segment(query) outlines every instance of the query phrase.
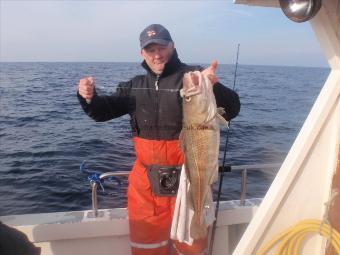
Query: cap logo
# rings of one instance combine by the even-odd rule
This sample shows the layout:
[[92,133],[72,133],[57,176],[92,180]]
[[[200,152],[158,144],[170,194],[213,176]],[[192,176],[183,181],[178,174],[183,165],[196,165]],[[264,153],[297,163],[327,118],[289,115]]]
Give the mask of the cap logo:
[[153,30],[149,30],[151,31],[147,31],[147,35],[150,37],[156,35],[156,32]]

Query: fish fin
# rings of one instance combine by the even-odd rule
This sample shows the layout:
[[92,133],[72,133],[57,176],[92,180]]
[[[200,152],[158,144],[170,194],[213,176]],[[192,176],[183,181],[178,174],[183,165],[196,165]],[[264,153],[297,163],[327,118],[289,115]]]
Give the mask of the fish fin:
[[219,166],[217,161],[214,166],[211,167],[212,170],[208,184],[211,185],[212,185],[218,180],[219,174],[218,176],[219,172]]
[[217,107],[217,114],[222,115],[226,113],[224,108],[222,107]]
[[217,167],[217,169],[214,173],[213,173],[211,177],[210,182],[209,184],[212,185],[216,182],[218,181],[219,174],[218,176],[219,172],[218,168],[220,167]]
[[208,192],[205,200],[203,212],[204,222],[207,227],[211,225],[212,225],[215,220],[215,206],[213,202],[213,199],[211,187],[209,190],[208,188]]
[[225,119],[222,115],[224,115],[226,113],[224,108],[222,107],[217,107],[217,111],[216,116],[218,119],[221,125],[228,127],[229,126],[229,122],[226,120]]
[[202,221],[202,216],[195,212],[191,221],[190,228],[190,236],[194,239],[201,239],[206,237],[208,232],[207,230],[207,226]]
[[229,127],[229,123],[223,116],[218,113],[217,112],[216,116],[220,123],[222,125],[226,127]]

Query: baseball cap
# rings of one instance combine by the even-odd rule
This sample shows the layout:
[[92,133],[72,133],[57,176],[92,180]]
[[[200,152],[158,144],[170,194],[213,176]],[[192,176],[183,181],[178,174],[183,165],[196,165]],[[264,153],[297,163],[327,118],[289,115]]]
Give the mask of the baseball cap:
[[166,28],[159,24],[151,24],[142,31],[140,35],[140,44],[141,48],[143,48],[152,43],[155,43],[163,45],[168,45],[169,42],[173,42],[169,32]]

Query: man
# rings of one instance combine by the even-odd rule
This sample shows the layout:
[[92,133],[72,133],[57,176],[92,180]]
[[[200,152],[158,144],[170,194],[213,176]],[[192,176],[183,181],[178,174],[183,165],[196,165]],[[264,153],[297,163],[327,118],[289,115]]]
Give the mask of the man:
[[[127,114],[131,115],[131,124],[136,155],[136,160],[129,177],[128,198],[128,209],[132,255],[168,255],[174,249],[175,254],[203,254],[207,244],[207,240],[196,240],[192,246],[188,246],[182,243],[168,241],[171,221],[176,197],[157,195],[153,192],[147,173],[150,166],[156,165],[161,166],[165,169],[183,164],[184,157],[179,145],[179,136],[182,126],[182,100],[179,91],[182,87],[182,79],[185,72],[203,69],[198,66],[190,66],[183,63],[179,60],[172,38],[167,29],[158,24],[152,24],[143,30],[140,35],[141,54],[144,60],[142,65],[146,71],[146,75],[139,75],[129,81],[120,83],[116,92],[109,96],[98,96],[94,87],[94,78],[88,77],[80,80],[78,88],[78,98],[83,109],[90,117],[97,121],[106,121]],[[228,120],[232,119],[238,114],[240,107],[238,95],[218,82],[215,73],[217,63],[213,62],[211,66],[203,71],[214,84],[213,90],[215,95],[218,107],[223,107],[226,112],[224,117]]]

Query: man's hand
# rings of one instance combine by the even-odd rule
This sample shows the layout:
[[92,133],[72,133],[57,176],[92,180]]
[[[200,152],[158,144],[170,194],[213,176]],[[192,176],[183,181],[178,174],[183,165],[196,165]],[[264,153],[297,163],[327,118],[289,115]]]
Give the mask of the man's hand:
[[218,64],[216,60],[212,60],[211,65],[202,71],[203,74],[207,76],[212,84],[213,85],[219,81],[215,73],[215,72],[217,68]]
[[93,77],[86,77],[79,80],[78,89],[80,95],[89,103],[90,103],[94,93],[94,88],[95,84],[94,79]]

